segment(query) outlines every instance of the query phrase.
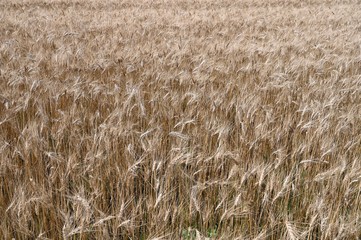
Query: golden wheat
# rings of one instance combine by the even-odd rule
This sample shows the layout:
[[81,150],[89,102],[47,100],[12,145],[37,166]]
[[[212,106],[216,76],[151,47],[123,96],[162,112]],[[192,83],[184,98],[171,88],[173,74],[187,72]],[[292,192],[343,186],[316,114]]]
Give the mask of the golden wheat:
[[298,0],[237,1],[225,0],[138,1],[62,0],[13,0],[0,2],[0,239],[312,239],[361,239],[361,12],[358,1]]

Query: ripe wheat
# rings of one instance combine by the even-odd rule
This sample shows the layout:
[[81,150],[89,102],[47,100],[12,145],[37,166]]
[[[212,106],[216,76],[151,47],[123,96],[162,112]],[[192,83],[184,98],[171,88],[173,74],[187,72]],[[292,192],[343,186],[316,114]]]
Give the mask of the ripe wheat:
[[11,0],[0,3],[0,239],[250,239],[360,239],[361,233],[361,12],[358,1],[298,0],[235,1],[227,0],[134,1],[66,0]]

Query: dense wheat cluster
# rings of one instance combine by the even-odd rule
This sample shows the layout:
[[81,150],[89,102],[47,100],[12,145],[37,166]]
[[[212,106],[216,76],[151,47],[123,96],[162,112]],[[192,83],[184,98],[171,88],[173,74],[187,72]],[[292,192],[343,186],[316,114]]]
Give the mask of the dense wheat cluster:
[[0,239],[7,239],[313,239],[361,239],[361,9],[358,1],[298,0],[237,1],[229,0],[116,1],[54,0],[2,0],[0,7]]

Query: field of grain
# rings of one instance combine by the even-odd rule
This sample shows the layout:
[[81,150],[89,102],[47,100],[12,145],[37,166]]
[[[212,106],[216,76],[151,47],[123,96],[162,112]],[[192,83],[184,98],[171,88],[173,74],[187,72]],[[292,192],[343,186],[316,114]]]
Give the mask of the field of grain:
[[302,239],[361,239],[361,1],[297,0],[153,0],[86,1],[82,0],[0,0],[0,239]]

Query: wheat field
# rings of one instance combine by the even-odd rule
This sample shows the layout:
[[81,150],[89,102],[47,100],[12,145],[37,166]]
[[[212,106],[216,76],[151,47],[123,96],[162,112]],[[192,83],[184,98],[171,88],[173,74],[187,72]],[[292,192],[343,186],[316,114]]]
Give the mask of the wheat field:
[[257,239],[361,239],[361,1],[343,0],[238,0],[137,0],[102,1],[98,0],[0,0],[0,239]]

